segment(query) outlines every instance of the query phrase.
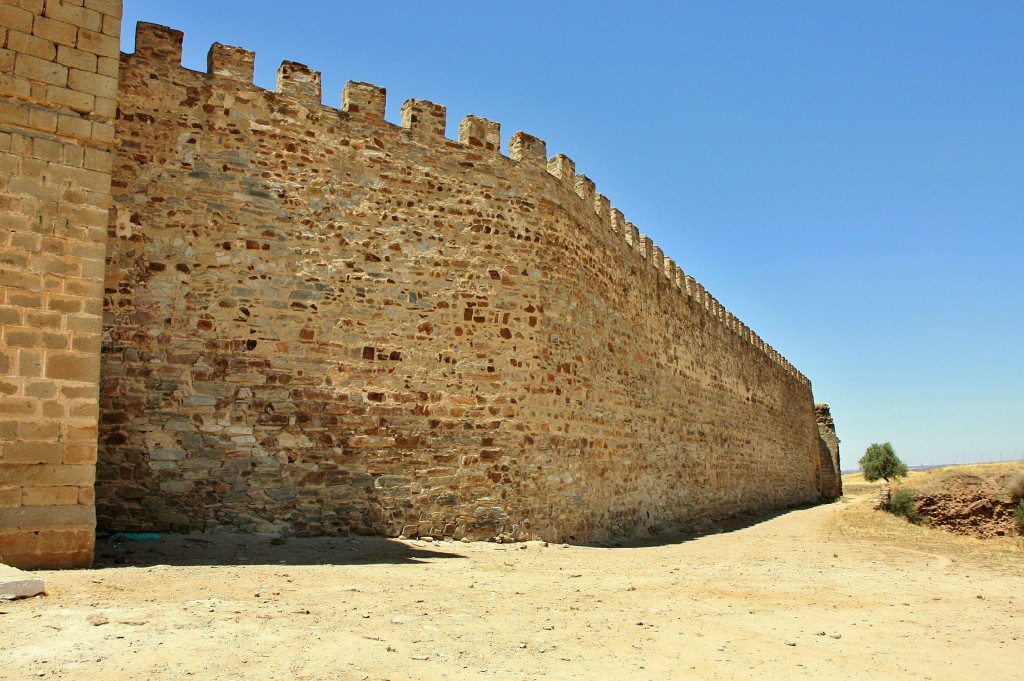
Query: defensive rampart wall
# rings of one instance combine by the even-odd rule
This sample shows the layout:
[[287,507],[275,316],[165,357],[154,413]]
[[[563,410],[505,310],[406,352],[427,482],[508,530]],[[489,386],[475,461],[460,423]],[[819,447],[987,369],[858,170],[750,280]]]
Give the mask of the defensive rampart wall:
[[222,528],[320,534],[356,532],[483,538],[501,534],[581,542],[736,513],[815,501],[823,496],[819,440],[809,382],[624,219],[564,155],[548,159],[544,141],[520,132],[501,155],[498,123],[470,116],[460,123],[458,141],[445,138],[445,107],[418,99],[404,103],[400,126],[384,121],[385,89],[350,81],[338,109],[321,105],[319,74],[300,64],[283,63],[275,93],[253,86],[253,53],[214,44],[207,74],[181,68],[181,32],[140,23],[134,55],[122,55],[106,281],[97,506],[101,530],[189,530]]
[[384,121],[384,89],[349,82],[340,109],[322,106],[318,74],[299,64],[283,63],[276,93],[254,87],[252,53],[215,44],[206,74],[181,68],[181,33],[140,24],[134,54],[118,56],[120,0],[0,0],[0,561],[27,568],[90,564],[98,517],[101,530],[243,529],[305,534],[361,532],[479,538],[501,535],[582,541],[832,497],[839,493],[837,441],[829,419],[816,426],[809,382],[645,238],[561,154],[549,159],[542,140],[516,132],[502,156],[498,123],[470,116],[460,124],[458,141],[445,139],[445,107],[416,99],[404,104],[400,126]]

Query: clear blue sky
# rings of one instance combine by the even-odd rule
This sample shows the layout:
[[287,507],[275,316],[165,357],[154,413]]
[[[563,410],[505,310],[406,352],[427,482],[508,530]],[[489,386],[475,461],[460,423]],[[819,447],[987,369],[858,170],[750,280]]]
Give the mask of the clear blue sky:
[[271,89],[280,60],[299,61],[323,72],[324,103],[337,107],[346,80],[369,81],[388,88],[388,119],[397,123],[402,101],[419,97],[447,105],[450,137],[463,116],[471,113],[501,122],[503,141],[520,129],[547,140],[549,155],[565,152],[634,223],[729,308],[812,380],[816,400],[832,404],[846,469],[853,467],[870,442],[890,441],[908,464],[1024,458],[1024,1],[862,0],[855,2],[714,0],[657,2],[405,2],[125,0],[123,50],[133,51],[135,21],[162,23],[185,31],[185,66],[204,71],[206,50],[216,41],[256,51],[256,83]]

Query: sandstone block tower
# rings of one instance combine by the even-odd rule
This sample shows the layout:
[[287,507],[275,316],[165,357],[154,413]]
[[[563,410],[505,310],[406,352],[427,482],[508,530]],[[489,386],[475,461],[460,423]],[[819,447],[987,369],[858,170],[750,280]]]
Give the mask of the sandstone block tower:
[[103,277],[117,87],[121,0],[93,0],[74,2],[0,0],[0,311],[0,561],[21,566],[79,566],[91,564],[95,529],[94,499]]
[[[282,63],[274,93],[253,86],[254,53],[215,43],[205,73],[181,67],[181,32],[147,23],[137,26],[135,54],[116,56],[119,2],[2,0],[6,34],[43,35],[56,20],[75,28],[74,54],[92,49],[97,78],[74,77],[77,84],[108,88],[71,107],[48,78],[75,92],[58,47],[46,68],[36,40],[6,40],[13,68],[3,70],[2,162],[13,171],[3,191],[0,275],[4,277],[0,435],[0,560],[28,565],[87,564],[92,553],[94,500],[100,530],[232,530],[309,534],[378,533],[478,539],[494,535],[584,542],[733,513],[828,499],[838,494],[838,455],[821,442],[809,381],[637,230],[563,154],[549,158],[543,140],[516,132],[502,155],[500,124],[470,115],[460,123],[458,140],[447,140],[445,107],[422,99],[405,102],[399,125],[386,121],[384,88],[349,82],[338,109],[321,104],[320,74],[299,63]],[[75,134],[60,131],[61,116],[78,121]],[[56,117],[56,127],[42,128],[42,111]]]

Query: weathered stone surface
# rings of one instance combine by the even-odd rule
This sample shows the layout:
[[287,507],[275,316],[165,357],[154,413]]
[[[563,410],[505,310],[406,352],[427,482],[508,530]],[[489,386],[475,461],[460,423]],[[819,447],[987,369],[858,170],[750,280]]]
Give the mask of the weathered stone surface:
[[[502,157],[498,124],[471,116],[461,123],[458,143],[444,138],[445,107],[420,99],[405,103],[400,126],[383,121],[384,88],[350,82],[341,110],[319,104],[319,73],[287,62],[276,93],[256,88],[248,76],[249,52],[215,46],[209,75],[180,68],[180,33],[140,24],[142,53],[123,56],[106,286],[98,508],[101,526],[108,530],[213,528],[335,534],[352,532],[481,538],[498,535],[580,541],[641,532],[669,524],[820,499],[819,441],[808,381],[712,298],[693,294],[680,269],[626,221],[564,155],[548,160],[543,140],[518,132]],[[220,63],[237,56],[245,62],[239,74]]]
[[0,151],[0,560],[21,567],[67,567],[88,565],[92,560],[95,522],[93,486],[96,447],[103,274],[112,157],[114,101],[116,90],[121,2],[109,0],[86,10],[81,3],[0,1]]
[[819,433],[820,459],[819,485],[822,500],[833,500],[842,496],[842,478],[840,472],[839,443],[829,405],[824,403],[817,403],[814,405],[816,421]]
[[385,122],[385,88],[353,81],[346,86],[341,109],[321,105],[320,73],[290,61],[281,66],[277,93],[252,85],[253,53],[219,44],[210,49],[208,75],[180,68],[182,33],[141,23],[134,55],[117,56],[118,0],[100,2],[76,24],[66,2],[0,3],[7,8],[0,99],[0,502],[0,559],[26,568],[84,565],[91,561],[96,516],[106,530],[242,529],[313,534],[377,533],[426,537],[595,540],[754,509],[779,507],[838,495],[838,450],[816,425],[809,382],[625,219],[565,155],[548,156],[542,139],[516,132],[502,156],[499,123],[469,115],[459,126],[459,141],[445,139],[446,108],[423,99],[405,103],[401,126]]

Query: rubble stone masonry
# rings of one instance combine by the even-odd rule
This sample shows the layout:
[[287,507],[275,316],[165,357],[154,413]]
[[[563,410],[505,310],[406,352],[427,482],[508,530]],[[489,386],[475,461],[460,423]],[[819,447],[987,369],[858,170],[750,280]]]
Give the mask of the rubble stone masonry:
[[20,567],[66,567],[91,565],[95,532],[94,492],[101,334],[102,291],[117,87],[121,0],[0,0],[0,562]]
[[820,476],[819,485],[822,491],[822,499],[835,499],[842,496],[842,482],[839,452],[839,443],[829,405],[824,403],[816,403],[814,407],[819,435],[820,454],[822,458],[820,466]]
[[98,508],[101,527],[110,530],[242,530],[318,534],[371,533],[484,538],[500,534],[584,542],[678,523],[820,499],[819,440],[809,382],[641,235],[564,156],[548,157],[544,141],[518,132],[509,139],[509,158],[500,154],[499,124],[472,116],[460,123],[458,141],[446,139],[445,107],[416,99],[403,104],[400,126],[384,121],[385,91],[371,84],[348,83],[339,109],[321,105],[320,74],[296,62],[282,64],[275,93],[253,86],[253,53],[214,44],[207,74],[181,68],[181,32],[145,23],[138,27],[135,53],[122,58],[105,305]]
[[0,347],[0,560],[28,565],[88,564],[93,546],[93,493],[100,531],[232,530],[342,535],[349,532],[480,539],[498,536],[582,542],[834,497],[838,463],[822,452],[809,381],[644,237],[562,154],[549,158],[543,140],[516,132],[502,155],[499,124],[470,115],[458,126],[458,140],[446,139],[445,107],[421,99],[405,102],[398,125],[385,121],[385,89],[356,81],[345,86],[340,109],[321,104],[320,74],[297,62],[282,63],[275,93],[253,86],[253,53],[215,43],[206,74],[181,67],[181,32],[145,23],[137,28],[135,53],[116,60],[119,2],[2,0],[4,34],[0,196],[3,343]]

